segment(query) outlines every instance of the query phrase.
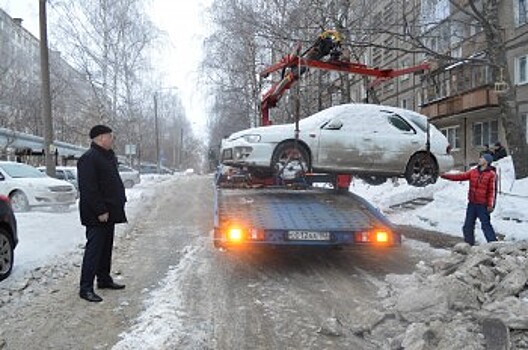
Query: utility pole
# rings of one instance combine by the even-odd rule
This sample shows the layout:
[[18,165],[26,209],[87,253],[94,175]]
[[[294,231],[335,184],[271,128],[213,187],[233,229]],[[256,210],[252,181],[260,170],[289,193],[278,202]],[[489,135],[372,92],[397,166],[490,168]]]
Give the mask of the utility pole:
[[181,171],[183,170],[182,168],[182,164],[183,158],[182,160],[183,152],[183,134],[184,130],[182,126],[180,129],[180,140],[179,157],[179,169],[177,170]]
[[40,48],[41,78],[41,107],[44,129],[44,145],[46,169],[46,173],[50,176],[55,176],[56,169],[54,160],[55,152],[55,148],[53,145],[53,132],[52,111],[50,85],[49,51],[48,48],[47,27],[46,0],[39,0]]
[[154,95],[154,110],[155,128],[156,156],[157,173],[159,174],[161,173],[160,154],[159,136],[158,125],[158,109],[157,92],[155,92]]

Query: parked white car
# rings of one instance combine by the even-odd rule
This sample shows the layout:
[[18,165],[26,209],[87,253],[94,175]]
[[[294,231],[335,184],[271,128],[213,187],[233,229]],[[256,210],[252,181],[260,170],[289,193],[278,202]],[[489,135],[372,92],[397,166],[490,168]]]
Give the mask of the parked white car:
[[75,203],[77,192],[74,186],[67,182],[49,177],[33,167],[25,164],[13,162],[0,162],[0,195],[4,195],[10,198],[13,209],[18,212],[31,210],[29,208],[41,206],[59,206],[63,208]]
[[[76,189],[78,191],[77,168],[73,166],[57,166],[56,169],[56,174],[55,178],[66,181],[73,185]],[[38,167],[37,169],[42,172],[46,174],[46,168],[44,167]]]
[[222,142],[221,153],[222,164],[238,167],[247,167],[250,172],[257,176],[268,176],[274,173],[279,175],[297,165],[307,171],[348,174],[357,175],[373,185],[383,183],[388,177],[401,176],[405,177],[410,185],[424,186],[437,180],[439,174],[453,168],[454,161],[450,153],[451,148],[445,136],[432,125],[429,126],[430,148],[427,148],[427,118],[415,112],[394,107],[368,104],[348,104],[332,107],[301,120],[299,124],[299,137],[296,144],[294,136],[295,124],[277,125],[247,129],[233,134]]
[[131,188],[135,185],[140,183],[140,172],[122,164],[119,164],[118,169],[125,188]]

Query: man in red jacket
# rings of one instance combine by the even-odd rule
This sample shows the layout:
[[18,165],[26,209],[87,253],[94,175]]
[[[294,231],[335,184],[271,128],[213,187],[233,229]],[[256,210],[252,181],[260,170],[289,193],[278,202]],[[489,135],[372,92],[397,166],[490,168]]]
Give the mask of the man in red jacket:
[[465,222],[463,227],[464,241],[473,246],[475,242],[474,232],[476,219],[479,219],[487,242],[496,241],[496,235],[490,221],[490,214],[493,210],[495,205],[496,191],[496,177],[495,168],[490,165],[493,160],[493,156],[489,154],[483,154],[480,158],[477,167],[461,174],[442,174],[441,177],[448,180],[457,181],[470,181],[468,196],[469,202],[467,208]]

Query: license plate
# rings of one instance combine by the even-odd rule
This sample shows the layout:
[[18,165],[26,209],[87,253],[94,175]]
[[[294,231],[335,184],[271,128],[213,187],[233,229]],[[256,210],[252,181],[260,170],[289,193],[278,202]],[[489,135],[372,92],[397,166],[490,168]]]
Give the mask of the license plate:
[[61,202],[70,201],[72,199],[72,195],[70,194],[61,194],[57,196],[57,201]]
[[318,241],[329,241],[330,239],[330,232],[323,232],[301,231],[288,231],[287,236],[289,240],[297,240]]

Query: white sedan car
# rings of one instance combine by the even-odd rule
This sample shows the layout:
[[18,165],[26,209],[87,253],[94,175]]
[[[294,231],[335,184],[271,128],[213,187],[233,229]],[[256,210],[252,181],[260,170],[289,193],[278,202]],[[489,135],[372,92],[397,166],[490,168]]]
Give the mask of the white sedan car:
[[393,107],[368,104],[348,104],[332,107],[317,113],[300,121],[298,141],[294,141],[295,124],[277,125],[247,129],[233,134],[222,142],[221,153],[221,160],[224,165],[247,168],[255,176],[265,176],[281,174],[295,166],[307,171],[357,175],[373,185],[383,183],[388,177],[401,176],[406,178],[409,184],[416,186],[423,186],[436,181],[440,173],[452,168],[454,161],[450,153],[451,148],[445,136],[432,125],[428,125],[427,117],[412,111]]
[[77,192],[74,186],[67,182],[49,177],[33,167],[25,164],[13,162],[0,162],[0,195],[4,195],[9,197],[14,211],[28,211],[31,207],[46,206],[59,206],[63,208],[75,203]]

